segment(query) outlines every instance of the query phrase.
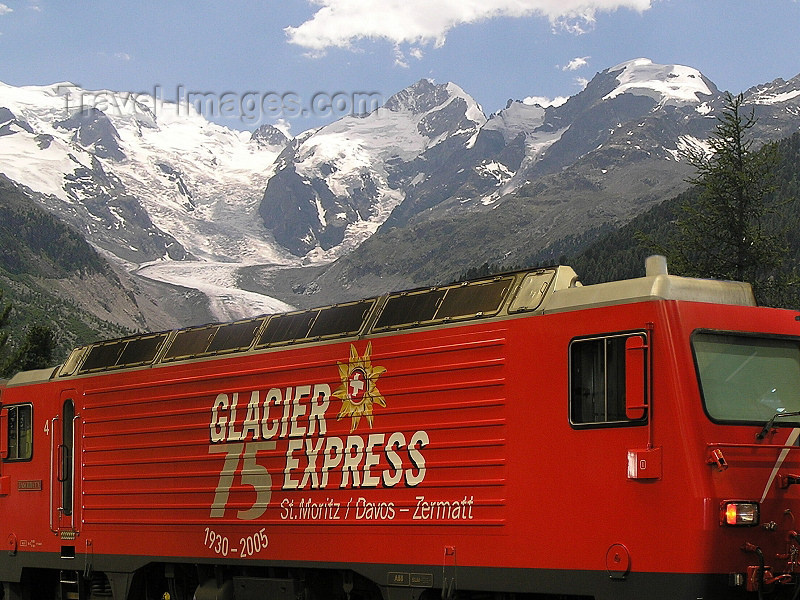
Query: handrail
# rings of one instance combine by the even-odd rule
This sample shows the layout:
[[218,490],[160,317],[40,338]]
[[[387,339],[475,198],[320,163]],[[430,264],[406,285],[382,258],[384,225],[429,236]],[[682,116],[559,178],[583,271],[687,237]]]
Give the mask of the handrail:
[[706,463],[715,466],[719,472],[725,471],[730,466],[721,449],[724,448],[730,449],[771,450],[780,451],[778,463],[774,470],[772,480],[777,472],[778,465],[782,463],[791,450],[800,450],[800,446],[795,445],[744,443],[722,442],[713,442],[706,445],[706,452],[707,456]]
[[55,472],[54,465],[55,443],[55,422],[60,419],[56,414],[50,421],[50,480],[49,485],[50,489],[49,498],[49,523],[51,532],[57,534],[58,530],[54,528],[54,496],[57,487],[54,483],[54,478]]
[[707,449],[718,448],[746,448],[761,449],[800,450],[800,446],[794,445],[767,444],[747,443],[716,442],[715,442],[706,444]]
[[[75,532],[76,513],[82,504],[77,496],[78,486],[75,481],[81,481],[82,477],[82,467],[81,470],[81,478],[77,478],[76,466],[78,463],[78,452],[76,452],[76,446],[75,441],[77,430],[76,425],[81,417],[79,412],[73,416],[72,425],[72,435],[73,439],[71,457],[72,462],[71,469],[71,475],[72,481],[70,486],[72,497],[72,509],[70,515],[70,530]],[[81,492],[82,494],[82,485]]]

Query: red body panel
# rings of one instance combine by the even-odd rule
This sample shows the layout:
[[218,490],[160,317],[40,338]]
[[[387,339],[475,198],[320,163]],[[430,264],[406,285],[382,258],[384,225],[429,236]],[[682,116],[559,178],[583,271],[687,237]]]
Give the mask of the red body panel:
[[[183,561],[273,561],[283,563],[415,565],[414,574],[439,578],[446,566],[596,572],[606,578],[625,573],[725,574],[745,571],[758,561],[740,548],[746,541],[761,547],[773,567],[793,544],[788,532],[800,527],[800,487],[779,488],[780,475],[800,472],[799,450],[789,450],[772,473],[792,428],[781,428],[757,443],[755,427],[714,424],[704,413],[689,338],[698,328],[800,335],[800,325],[790,311],[670,301],[651,301],[548,315],[513,318],[285,349],[3,389],[2,405],[32,402],[35,440],[32,461],[1,464],[10,492],[0,498],[0,536],[16,544],[18,564],[28,552],[58,553],[73,543],[77,561],[117,555],[172,557]],[[635,330],[650,332],[652,383],[648,422],[635,426],[576,429],[568,420],[568,346],[576,336]],[[65,399],[75,401],[74,516],[59,511],[59,420]],[[774,529],[720,527],[719,513],[722,500],[762,499],[762,523],[775,522]],[[658,462],[656,478],[629,479],[628,454],[634,449]],[[722,451],[729,467],[723,472],[708,462],[712,449]]]

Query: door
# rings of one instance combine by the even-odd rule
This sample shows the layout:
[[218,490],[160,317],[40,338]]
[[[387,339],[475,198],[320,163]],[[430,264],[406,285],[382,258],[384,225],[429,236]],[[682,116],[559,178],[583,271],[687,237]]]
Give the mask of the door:
[[77,445],[78,437],[76,429],[80,416],[76,414],[72,394],[62,394],[61,412],[51,419],[51,529],[55,532],[60,532],[64,540],[75,532],[79,521],[76,517],[76,500],[78,493],[77,485],[80,481],[78,476]]

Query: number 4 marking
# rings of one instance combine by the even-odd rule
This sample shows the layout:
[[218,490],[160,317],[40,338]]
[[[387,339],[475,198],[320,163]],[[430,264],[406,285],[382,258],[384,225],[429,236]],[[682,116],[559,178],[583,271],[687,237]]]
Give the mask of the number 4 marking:
[[241,483],[254,488],[256,495],[256,499],[253,505],[247,510],[238,510],[237,519],[248,520],[254,520],[261,516],[266,510],[271,499],[272,478],[267,468],[256,463],[257,453],[262,450],[273,450],[277,447],[275,441],[245,443],[209,445],[209,454],[226,454],[225,459],[213,500],[210,516],[214,518],[223,517],[225,512],[234,478],[239,466],[240,459],[244,456],[241,474]]

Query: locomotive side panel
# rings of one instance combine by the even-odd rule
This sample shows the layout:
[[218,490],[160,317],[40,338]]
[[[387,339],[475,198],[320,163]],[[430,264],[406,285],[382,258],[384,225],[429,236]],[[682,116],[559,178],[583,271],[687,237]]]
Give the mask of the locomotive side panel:
[[[288,350],[208,363],[202,368],[165,367],[156,385],[148,371],[98,378],[99,386],[87,388],[81,413],[83,430],[83,529],[94,537],[94,554],[122,554],[231,559],[331,562],[330,545],[345,536],[361,547],[380,547],[365,562],[404,563],[411,554],[422,563],[439,564],[444,544],[419,544],[416,536],[442,532],[501,535],[506,518],[505,330],[491,328],[376,338],[371,341]],[[412,536],[387,538],[402,528]]]
[[[571,413],[570,352],[574,341],[615,345],[659,318],[650,304],[531,318],[390,336],[379,336],[367,341],[302,348],[85,378],[78,402],[82,483],[77,502],[82,508],[77,549],[91,539],[94,568],[108,569],[123,557],[162,560],[349,567],[368,573],[377,583],[388,582],[395,565],[415,565],[425,587],[443,587],[450,577],[463,589],[591,594],[609,584],[608,550],[626,548],[617,572],[635,585],[639,574],[663,571],[653,511],[667,505],[679,473],[661,480],[630,482],[627,477],[627,451],[648,446],[649,416],[638,423],[612,415],[587,423]],[[355,552],[336,554],[344,539]],[[624,563],[633,557],[637,566],[630,575]],[[667,402],[660,422],[666,435]]]

